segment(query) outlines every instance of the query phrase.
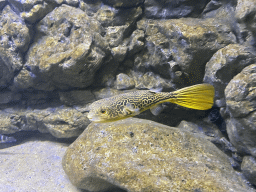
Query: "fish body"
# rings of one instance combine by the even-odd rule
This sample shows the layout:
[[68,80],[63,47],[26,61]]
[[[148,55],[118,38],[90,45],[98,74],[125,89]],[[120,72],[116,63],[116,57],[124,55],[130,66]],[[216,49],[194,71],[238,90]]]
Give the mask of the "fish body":
[[189,108],[201,110],[206,110],[211,108],[213,104],[214,98],[214,86],[207,84],[200,84],[181,89],[177,91],[171,92],[154,92],[149,90],[145,90],[135,91],[103,99],[96,101],[90,105],[90,109],[88,117],[91,121],[98,122],[105,122],[114,121],[130,117],[137,115],[146,110],[150,109],[156,115],[161,111],[159,106],[163,103],[169,102],[174,103]]

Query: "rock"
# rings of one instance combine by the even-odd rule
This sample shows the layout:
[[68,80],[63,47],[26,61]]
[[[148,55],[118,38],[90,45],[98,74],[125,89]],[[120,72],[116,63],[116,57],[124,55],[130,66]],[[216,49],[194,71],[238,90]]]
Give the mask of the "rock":
[[180,72],[181,85],[183,80],[187,84],[201,83],[204,75],[204,65],[218,49],[222,48],[229,44],[236,42],[236,38],[232,31],[231,27],[225,24],[225,20],[217,20],[213,18],[203,19],[181,18],[182,19],[150,20],[140,20],[138,23],[138,29],[145,31],[146,41],[145,45],[148,51],[140,53],[137,57],[141,59],[137,64],[135,60],[137,70],[144,71],[150,68],[158,73],[165,78],[171,78],[172,66],[174,62]]
[[47,130],[54,136],[58,138],[66,138],[75,137],[81,134],[82,132],[87,126],[90,122],[84,114],[74,109],[57,109],[52,113],[44,118],[42,123],[46,126]]
[[212,142],[215,142],[215,140],[218,140],[223,137],[222,133],[219,131],[217,126],[213,124],[208,123],[204,121],[196,122],[198,123],[189,122],[182,120],[178,126],[177,126],[180,130],[184,131],[188,131],[195,134],[200,136]]
[[6,87],[10,85],[16,73],[21,69],[23,64],[22,57],[22,53],[26,52],[28,45],[30,41],[29,30],[24,22],[16,13],[11,10],[10,6],[7,5],[0,14],[0,71],[0,87]]
[[95,96],[96,100],[97,100],[110,97],[120,94],[124,93],[127,91],[123,91],[112,88],[101,88],[103,89],[98,89],[93,91],[93,93]]
[[245,23],[247,27],[254,35],[255,37],[256,33],[256,2],[253,0],[238,0],[237,2],[236,11],[236,15],[235,15],[237,19],[240,23]]
[[144,0],[104,0],[102,1],[106,4],[108,4],[114,7],[122,7],[126,8],[138,6],[140,4],[144,2]]
[[6,5],[7,1],[5,0],[0,0],[0,10],[2,10],[2,8]]
[[208,83],[213,85],[215,89],[215,100],[219,100],[224,98],[224,91],[227,85],[234,76],[241,72],[243,68],[255,62],[256,60],[256,54],[255,50],[251,47],[247,47],[242,45],[236,44],[231,44],[217,51],[207,63],[205,67],[205,71],[204,80],[205,83]]
[[58,107],[60,108],[53,108],[30,110],[15,110],[11,109],[7,110],[3,110],[0,114],[0,134],[9,134],[21,131],[38,131],[42,133],[51,133],[54,137],[61,138],[66,138],[75,137],[81,134],[90,122],[87,118],[85,112],[70,108],[64,108]]
[[70,182],[66,176],[61,166],[61,159],[67,147],[67,144],[60,143],[48,141],[49,137],[44,138],[45,141],[38,141],[38,137],[35,141],[29,141],[16,146],[10,147],[5,149],[1,149],[0,156],[0,173],[2,176],[0,182],[0,191],[40,191],[44,190],[49,191],[63,191],[82,192],[82,190],[75,188]]
[[256,111],[255,113],[256,105],[256,92],[255,88],[256,82],[256,64],[252,64],[244,69],[230,81],[225,90],[227,108],[230,118],[226,120],[227,124],[227,132],[231,142],[237,149],[241,154],[250,154],[256,157],[256,127],[254,123],[252,123],[256,121]]
[[134,79],[135,84],[135,88],[140,89],[150,89],[161,88],[165,88],[174,89],[174,85],[170,82],[172,81],[159,77],[161,76],[155,74],[152,72],[140,73],[132,71],[133,81]]
[[[113,26],[111,27],[118,26],[126,25],[129,26],[133,26],[138,18],[142,15],[142,9],[141,7],[131,8],[123,8],[125,9],[119,8],[114,8],[110,6],[100,4],[100,5],[97,6],[97,11],[94,13],[93,14],[94,18],[100,22],[104,27],[108,27]],[[90,14],[90,10],[87,10],[82,8],[86,13],[89,12]]]
[[57,5],[50,1],[38,0],[37,1],[31,0],[22,1],[18,0],[9,0],[10,3],[15,11],[24,19],[31,23],[34,23],[40,20],[47,14],[50,12],[55,8],[55,6]]
[[189,191],[193,190],[202,191],[253,191],[253,189],[249,189],[239,175],[235,172],[231,166],[227,156],[218,149],[210,142],[204,139],[195,137],[193,134],[160,124],[151,121],[134,118],[127,119],[109,123],[96,124],[92,123],[88,127],[73,144],[70,145],[63,158],[63,167],[71,182],[79,188],[91,191],[103,191],[116,186],[128,191]]
[[134,88],[135,84],[133,78],[132,78],[127,75],[123,73],[121,73],[117,75],[116,80],[116,86],[118,90],[123,89],[129,89]]
[[71,106],[78,105],[84,105],[91,102],[95,101],[95,97],[90,90],[76,90],[72,91],[64,92],[59,92],[60,100],[67,105]]
[[253,184],[256,185],[256,159],[254,157],[250,156],[245,156],[243,159],[243,161],[241,165],[241,168],[242,172],[247,179]]
[[5,91],[7,92],[1,92],[0,95],[0,104],[4,104],[8,103],[15,102],[19,101],[21,98],[21,94],[17,93],[19,94],[9,91]]
[[256,13],[256,2],[253,0],[238,0],[237,2],[236,11],[236,15],[235,15],[238,20],[243,21],[244,21],[250,17],[254,16]]
[[[29,87],[25,84],[31,85],[32,83],[32,88],[41,90],[66,89],[73,87],[83,88],[89,86],[93,81],[94,75],[96,71],[101,65],[105,56],[105,52],[101,48],[94,46],[93,39],[94,35],[102,32],[100,25],[97,21],[91,19],[80,9],[71,7],[67,5],[62,5],[50,13],[37,24],[37,29],[38,35],[28,51],[26,64],[22,71],[28,71],[27,73],[32,74],[24,76],[19,75],[15,78],[16,86],[21,89]],[[26,87],[18,87],[24,83]]]
[[203,9],[206,5],[208,1],[203,0],[195,1],[185,0],[167,1],[149,0],[145,0],[145,15],[147,18],[158,19],[166,19],[175,18],[188,17],[188,16],[192,17],[196,17],[200,15]]
[[132,34],[129,41],[128,48],[129,57],[135,55],[133,54],[137,53],[143,49],[144,45],[144,37],[145,39],[144,34],[145,36],[144,31],[140,30],[135,30]]

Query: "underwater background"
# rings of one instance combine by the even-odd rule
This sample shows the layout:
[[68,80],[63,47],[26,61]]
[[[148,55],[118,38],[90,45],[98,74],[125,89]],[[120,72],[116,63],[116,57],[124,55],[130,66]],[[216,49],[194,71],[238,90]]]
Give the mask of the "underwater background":
[[[47,191],[80,192],[148,192],[183,191],[199,192],[218,191],[230,191],[241,192],[256,191],[256,18],[256,0],[250,0],[19,0],[0,0],[0,192],[43,192]],[[155,116],[148,110],[135,117],[107,123],[93,123],[87,118],[90,104],[97,100],[136,90],[159,90],[169,92],[200,83],[207,83],[213,85],[215,89],[214,107],[207,111],[189,109],[170,103],[165,103],[163,112]]]

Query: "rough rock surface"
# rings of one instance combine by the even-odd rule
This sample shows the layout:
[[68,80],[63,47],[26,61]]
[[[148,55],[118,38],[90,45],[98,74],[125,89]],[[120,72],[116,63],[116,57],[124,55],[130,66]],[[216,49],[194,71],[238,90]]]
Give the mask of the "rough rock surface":
[[250,156],[245,156],[243,159],[243,161],[241,165],[241,169],[244,175],[252,184],[256,185],[256,159],[254,157]]
[[47,108],[49,109],[25,110],[11,110],[13,109],[2,110],[0,114],[0,133],[4,134],[8,134],[15,133],[21,131],[33,131],[37,130],[42,133],[50,133],[54,136],[58,138],[67,138],[74,137],[80,135],[90,122],[84,113],[79,111],[75,109],[67,108]]
[[254,122],[256,121],[256,88],[255,90],[256,84],[256,65],[252,64],[244,69],[230,81],[225,90],[226,101],[228,113],[229,113],[230,117],[227,121],[227,131],[229,138],[231,142],[237,149],[241,154],[250,154],[256,157],[256,126]]
[[89,90],[73,90],[75,91],[59,92],[60,100],[61,101],[67,105],[70,106],[78,105],[82,106],[88,103],[95,101],[95,97],[91,91]]
[[224,98],[224,91],[227,85],[234,76],[241,72],[243,68],[247,66],[256,62],[256,54],[255,50],[251,47],[244,46],[244,45],[235,44],[231,44],[217,51],[207,63],[205,67],[205,71],[204,82],[212,84],[215,88],[215,100],[218,100]]
[[143,2],[145,0],[103,0],[104,3],[111,5],[114,7],[134,7]]
[[6,5],[7,1],[5,0],[0,0],[0,10],[2,10],[2,8]]
[[0,87],[7,87],[11,82],[16,73],[22,68],[23,63],[23,59],[21,53],[25,52],[28,48],[28,46],[30,39],[29,30],[22,19],[13,11],[11,10],[10,6],[6,6],[0,14],[0,71]]
[[204,139],[195,137],[193,134],[147,120],[142,120],[135,118],[128,119],[110,123],[98,124],[91,123],[81,136],[70,146],[63,157],[63,167],[70,180],[75,186],[92,191],[97,191],[106,190],[116,186],[129,191],[187,191],[191,190],[202,191],[254,191],[251,189],[247,188],[244,182],[235,172],[231,166],[226,155],[219,150],[210,142]]
[[121,73],[117,75],[116,80],[116,86],[118,90],[123,89],[129,89],[134,88],[135,84],[133,78],[132,78],[127,75],[123,73]]
[[28,0],[24,1],[16,0],[9,0],[9,2],[15,11],[20,14],[21,17],[29,22],[34,23],[37,21],[41,20],[44,16],[50,12],[55,8],[56,4],[54,4],[54,1],[36,0]]
[[205,6],[207,2],[206,0],[199,0],[195,1],[187,0],[165,1],[153,0],[145,0],[145,16],[148,18],[161,19],[178,18],[190,16],[193,17],[199,16]]
[[105,54],[103,50],[96,46],[93,37],[102,32],[100,25],[96,20],[91,20],[82,10],[65,5],[62,5],[50,13],[39,22],[37,26],[38,34],[36,40],[29,50],[27,55],[28,57],[26,64],[22,71],[23,75],[18,75],[15,80],[16,86],[23,89],[28,88],[31,86],[36,89],[47,90],[51,90],[55,88],[61,88],[63,89],[73,87],[78,87],[83,88],[90,85],[93,80],[94,74],[101,65]]
[[0,191],[6,192],[15,191],[47,191],[78,192],[82,192],[82,190],[78,189],[72,185],[66,176],[61,166],[61,160],[64,153],[68,145],[60,143],[48,141],[42,141],[45,140],[49,140],[49,136],[40,141],[28,141],[25,143],[5,149],[1,149],[0,154],[0,174],[2,175],[0,178]]
[[255,39],[256,31],[256,2],[253,0],[238,0],[237,3],[236,9],[236,13],[235,15],[239,23],[246,26],[245,28],[251,31]]
[[236,15],[237,19],[241,20],[239,21],[249,19],[249,17],[253,18],[254,15],[255,17],[256,11],[256,2],[253,0],[238,0],[237,2],[236,11]]
[[183,81],[188,84],[197,83],[202,82],[204,71],[204,65],[217,50],[224,47],[229,44],[237,42],[235,36],[232,32],[232,30],[229,26],[225,24],[225,21],[220,21],[211,18],[207,19],[202,19],[183,18],[179,19],[155,20],[142,20],[138,22],[138,28],[145,31],[146,38],[146,42],[145,44],[148,51],[137,56],[138,57],[137,62],[135,61],[136,69],[143,71],[150,67],[155,71],[165,77],[170,78],[174,74],[180,73],[179,78],[180,83]]

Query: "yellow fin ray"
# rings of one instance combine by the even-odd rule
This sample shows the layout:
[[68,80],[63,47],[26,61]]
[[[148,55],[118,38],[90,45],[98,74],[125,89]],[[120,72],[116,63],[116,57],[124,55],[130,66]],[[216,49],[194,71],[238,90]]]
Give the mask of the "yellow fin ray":
[[197,85],[196,85],[188,87],[178,90],[172,93],[174,94],[176,98],[174,99],[170,99],[169,103],[170,102],[177,104],[181,106],[193,109],[202,110],[206,110],[210,109],[213,105],[214,101],[214,95],[215,91],[213,86],[209,84],[199,84]]

